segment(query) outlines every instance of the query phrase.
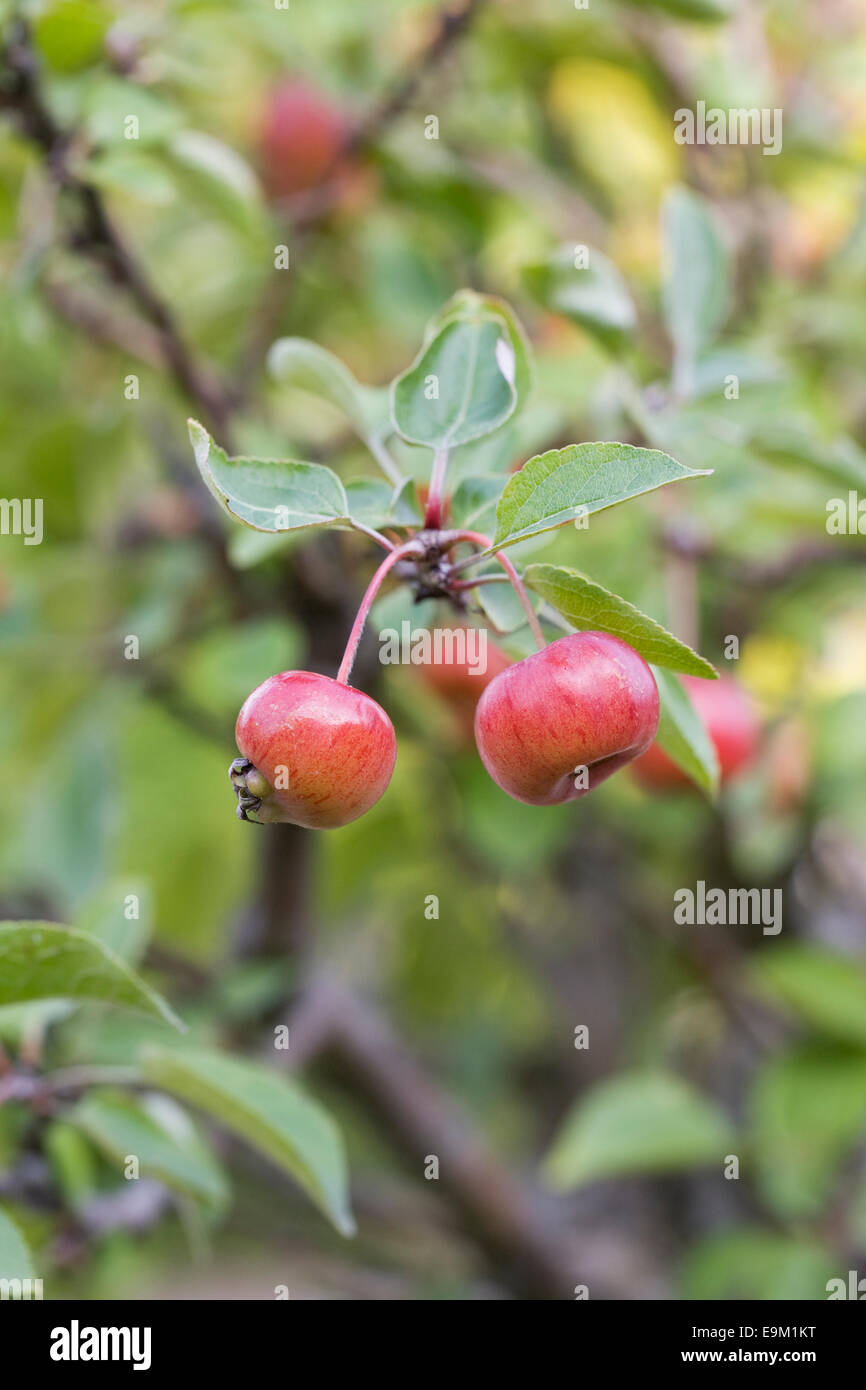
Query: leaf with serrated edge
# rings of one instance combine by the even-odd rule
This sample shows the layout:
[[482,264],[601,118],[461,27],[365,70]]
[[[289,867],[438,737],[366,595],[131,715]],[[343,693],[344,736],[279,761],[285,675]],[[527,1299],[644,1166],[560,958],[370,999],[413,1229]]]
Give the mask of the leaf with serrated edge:
[[41,921],[0,922],[0,1006],[46,999],[98,1000],[159,1017],[180,1031],[186,1031],[185,1026],[165,1000],[108,948],[96,939],[77,929]]
[[323,465],[285,460],[261,460],[227,456],[197,421],[189,420],[189,433],[197,465],[211,493],[230,516],[255,530],[275,533],[351,522],[345,491],[338,476]]
[[676,481],[710,474],[713,470],[695,470],[679,463],[662,451],[612,442],[594,442],[554,449],[530,459],[507,483],[497,507],[497,527],[492,549],[498,549],[573,521],[578,517],[594,513]]
[[588,579],[577,570],[545,564],[532,564],[524,572],[525,583],[560,612],[576,629],[604,631],[623,639],[648,661],[691,675],[716,679],[717,673],[711,664],[655,621],[619,596]]
[[715,748],[704,725],[681,682],[668,671],[654,665],[653,672],[660,695],[660,716],[656,741],[670,758],[703,790],[713,799],[717,794],[719,781],[719,766]]
[[174,1052],[149,1046],[142,1055],[141,1068],[147,1080],[206,1113],[291,1174],[343,1236],[353,1235],[355,1229],[348,1201],[348,1178],[341,1134],[331,1116],[293,1081],[255,1063],[213,1051],[179,1049]]

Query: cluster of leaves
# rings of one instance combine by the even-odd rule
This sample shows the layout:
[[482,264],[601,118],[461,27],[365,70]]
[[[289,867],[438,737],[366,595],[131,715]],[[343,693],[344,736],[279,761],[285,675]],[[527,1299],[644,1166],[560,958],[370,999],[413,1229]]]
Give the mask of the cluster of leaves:
[[[521,324],[508,306],[493,297],[462,290],[428,323],[417,359],[386,388],[363,387],[337,358],[316,344],[298,339],[281,339],[271,347],[269,366],[277,380],[319,396],[342,413],[387,476],[387,481],[365,476],[344,483],[330,467],[305,461],[229,457],[196,420],[188,425],[196,462],[211,493],[232,518],[269,537],[326,526],[394,531],[403,540],[422,528],[412,474],[402,475],[388,448],[392,436],[439,457],[495,434],[527,403],[533,375],[531,349]],[[472,471],[471,454],[448,507],[448,525],[456,530],[492,527],[493,535],[477,558],[482,561],[535,538],[673,482],[706,475],[707,470],[689,468],[662,451],[620,443],[584,443],[546,451],[527,460],[511,478]],[[709,662],[629,602],[572,568],[531,563],[524,574],[528,588],[573,629],[605,631],[624,639],[661,671],[658,681],[663,711],[659,739],[674,759],[709,792],[716,791],[718,774],[713,748],[682,686],[667,677],[668,670],[714,679],[716,672]],[[679,315],[685,324],[690,313],[680,306]],[[704,311],[697,297],[692,316]]]
[[[72,1215],[81,1217],[100,1192],[116,1191],[129,1176],[159,1181],[200,1222],[212,1224],[225,1216],[232,1195],[226,1169],[186,1108],[190,1106],[288,1173],[343,1236],[353,1234],[344,1146],[338,1128],[326,1110],[289,1077],[254,1061],[242,1060],[215,1046],[201,1024],[190,1030],[161,995],[139,972],[136,965],[149,939],[149,924],[138,903],[133,914],[117,893],[105,895],[85,914],[86,928],[31,921],[0,922],[0,1036],[23,1054],[51,1028],[51,1041],[39,1079],[23,1091],[11,1093],[12,1104],[42,1098],[36,1112],[47,1113],[38,1139]],[[76,1052],[75,1031],[79,1010],[93,1004],[130,1011],[145,1022],[133,1028],[125,1066],[98,1064]],[[3,1277],[27,1277],[34,1263],[12,1214],[0,1211],[0,1256]],[[169,1043],[166,1028],[182,1036]]]

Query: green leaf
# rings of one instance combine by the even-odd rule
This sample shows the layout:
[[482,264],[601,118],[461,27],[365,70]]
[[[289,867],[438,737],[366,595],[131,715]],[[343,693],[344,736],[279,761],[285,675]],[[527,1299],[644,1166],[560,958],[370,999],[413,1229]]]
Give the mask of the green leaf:
[[[786,369],[778,359],[751,349],[726,344],[712,348],[695,363],[692,375],[692,395],[696,398],[709,396],[720,397],[726,383],[725,378],[732,375],[737,377],[739,388],[778,386],[785,381]],[[751,433],[748,438],[753,442]]]
[[73,72],[97,61],[102,54],[104,37],[113,19],[111,9],[100,0],[54,0],[42,7],[33,23],[33,35],[36,46],[50,67],[61,72]]
[[255,1063],[204,1050],[170,1052],[166,1049],[148,1048],[142,1056],[142,1068],[147,1080],[203,1111],[270,1158],[292,1176],[344,1236],[355,1233],[348,1198],[348,1177],[342,1138],[332,1118],[293,1081],[280,1076]]
[[826,1282],[838,1272],[838,1259],[816,1241],[751,1227],[742,1227],[710,1235],[689,1253],[680,1276],[680,1295],[685,1300],[740,1301],[760,1300],[815,1301],[827,1298]]
[[25,1240],[18,1227],[6,1210],[0,1207],[0,1279],[34,1279],[34,1274],[32,1256]]
[[586,266],[575,264],[575,247],[567,246],[559,249],[544,263],[528,267],[526,273],[528,283],[538,300],[548,309],[570,319],[589,331],[609,349],[619,348],[636,328],[637,316],[634,304],[624,279],[615,264],[595,248],[589,249]]
[[178,183],[184,200],[189,196],[213,210],[221,220],[229,222],[248,235],[263,235],[266,218],[266,205],[259,182],[252,168],[235,149],[205,132],[184,128],[171,138],[162,156],[175,175],[174,194],[178,198]]
[[701,21],[717,22],[730,18],[732,11],[732,0],[637,0],[638,4],[646,8],[658,9],[680,18]]
[[729,270],[726,252],[704,201],[684,188],[674,188],[664,205],[662,231],[665,251],[664,262],[663,307],[674,350],[674,379],[680,394],[690,395],[695,364],[703,348],[712,340],[726,313],[729,294]]
[[574,569],[546,564],[531,564],[523,572],[526,585],[551,604],[577,629],[607,632],[624,640],[648,661],[687,674],[715,678],[716,672],[706,660],[652,619],[623,599],[590,580]]
[[121,1091],[100,1089],[92,1091],[65,1115],[66,1120],[83,1132],[121,1173],[129,1156],[137,1157],[141,1175],[156,1179],[172,1189],[198,1199],[216,1210],[224,1209],[228,1199],[228,1187],[224,1173],[187,1114],[167,1096],[134,1098]]
[[86,132],[92,144],[97,147],[128,147],[129,139],[127,121],[134,116],[138,122],[137,139],[140,148],[163,146],[186,123],[182,111],[170,100],[153,89],[117,76],[99,72],[88,79],[81,92],[82,113]]
[[672,1172],[710,1164],[721,1166],[732,1137],[730,1125],[719,1110],[679,1077],[661,1072],[630,1073],[597,1085],[569,1112],[542,1166],[547,1183],[556,1190],[566,1191],[593,1180],[630,1174]]
[[527,624],[526,614],[516,593],[511,585],[506,582],[481,586],[474,591],[473,599],[479,606],[496,632],[505,634],[514,632]]
[[656,741],[674,762],[703,790],[713,799],[717,795],[719,782],[719,766],[715,748],[702,721],[681,682],[668,671],[654,665],[653,672],[660,695],[660,716]]
[[117,194],[156,206],[166,206],[177,199],[177,186],[154,151],[146,149],[137,150],[133,143],[133,149],[111,148],[94,152],[90,157],[76,164],[76,173],[90,184],[113,194]]
[[98,1161],[92,1144],[79,1130],[64,1120],[53,1120],[46,1126],[42,1138],[42,1149],[51,1166],[52,1172],[65,1204],[74,1210],[80,1209],[97,1194],[99,1184]]
[[[98,940],[128,964],[134,966],[142,955],[152,931],[152,908],[150,892],[145,884],[120,878],[107,881],[84,905],[74,921],[75,927]],[[135,916],[127,916],[127,904],[131,896],[136,897]]]
[[394,490],[390,506],[389,524],[400,527],[421,525],[422,517],[417,498],[415,478],[408,477]]
[[866,454],[852,438],[843,435],[827,442],[817,434],[814,423],[806,416],[793,415],[781,420],[773,418],[761,420],[749,434],[749,445],[770,461],[789,467],[797,467],[815,474],[823,481],[828,480],[836,483],[842,488],[866,490]]
[[817,945],[796,944],[787,946],[777,945],[753,963],[749,981],[774,1002],[788,1007],[800,1020],[828,1037],[866,1048],[866,973],[859,961]]
[[757,1071],[749,1101],[751,1120],[750,1139],[758,1181],[766,1200],[780,1216],[790,1221],[818,1216],[832,1196],[842,1166],[866,1128],[866,1056],[809,1048],[771,1058]]
[[98,1000],[133,1009],[162,1019],[180,1031],[186,1031],[183,1024],[165,1000],[139,977],[109,948],[80,930],[42,921],[0,922],[0,1005],[51,999]]
[[496,504],[503,490],[503,479],[496,476],[465,477],[457,486],[450,500],[450,524],[456,528],[485,532],[493,528],[495,521]]
[[508,337],[514,356],[514,385],[517,397],[515,409],[518,413],[524,407],[532,388],[533,368],[531,344],[519,319],[507,302],[493,295],[483,295],[467,288],[456,293],[430,321],[426,327],[424,341],[425,348],[445,325],[458,320],[469,321],[494,317],[500,320]]
[[325,466],[298,461],[229,458],[197,421],[189,420],[189,433],[197,465],[209,490],[228,514],[256,530],[275,533],[350,522],[348,504],[344,488],[338,476]]
[[561,450],[554,449],[530,459],[507,483],[497,507],[497,524],[493,548],[498,549],[571,522],[662,486],[683,479],[707,475],[713,470],[693,470],[679,463],[664,452],[613,442],[570,445]]
[[387,480],[375,478],[361,478],[346,482],[345,489],[349,512],[352,520],[376,529],[391,526],[420,526],[421,517],[415,502],[414,480],[408,479],[396,488]]
[[515,385],[515,355],[501,317],[481,314],[473,319],[458,318],[448,322],[422,351],[412,366],[392,383],[392,411],[395,427],[406,441],[438,449],[451,448],[493,433],[513,414],[517,400]]
[[382,393],[362,386],[339,358],[314,342],[299,337],[286,337],[275,341],[268,352],[267,365],[272,376],[279,382],[300,388],[326,401],[342,413],[362,440],[368,442],[380,433],[387,420],[387,408],[382,408]]

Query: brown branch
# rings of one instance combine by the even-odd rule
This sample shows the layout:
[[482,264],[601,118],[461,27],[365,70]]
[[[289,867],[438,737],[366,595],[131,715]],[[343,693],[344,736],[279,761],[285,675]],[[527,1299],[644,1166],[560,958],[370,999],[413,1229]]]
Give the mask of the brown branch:
[[542,1197],[513,1176],[414,1057],[375,1008],[329,977],[313,984],[290,1022],[290,1046],[285,1058],[294,1068],[324,1050],[352,1083],[353,1092],[363,1094],[400,1147],[421,1172],[426,1157],[436,1155],[442,1185],[491,1262],[499,1279],[520,1296],[538,1299],[570,1300],[579,1277],[577,1254]]
[[378,103],[356,127],[348,139],[344,155],[362,152],[375,143],[389,126],[407,110],[423,82],[436,69],[459,38],[465,33],[483,4],[483,0],[464,0],[463,4],[441,10],[431,39],[416,59],[410,71],[399,80],[391,93]]
[[165,363],[161,336],[157,329],[139,317],[127,314],[122,315],[107,309],[103,298],[83,292],[79,288],[53,280],[45,280],[44,291],[46,299],[57,314],[96,342],[106,346],[114,347],[150,367],[162,367]]
[[233,400],[225,387],[218,385],[209,371],[201,367],[186,344],[173,314],[131,252],[107,212],[100,191],[75,172],[69,158],[73,137],[59,125],[49,107],[41,85],[38,60],[30,43],[28,26],[19,19],[10,25],[5,45],[0,56],[0,107],[14,114],[24,135],[42,150],[46,169],[54,182],[76,209],[76,218],[69,240],[74,249],[99,267],[113,281],[127,292],[146,320],[157,333],[163,360],[182,391],[197,407],[211,430],[226,443]]

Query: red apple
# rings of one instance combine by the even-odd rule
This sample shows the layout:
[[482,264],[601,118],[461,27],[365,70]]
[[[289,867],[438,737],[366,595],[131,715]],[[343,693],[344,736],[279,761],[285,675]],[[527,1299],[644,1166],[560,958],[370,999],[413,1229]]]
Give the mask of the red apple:
[[[721,781],[726,782],[753,762],[759,744],[760,726],[752,701],[736,680],[722,675],[718,680],[707,680],[696,677],[683,677],[682,682],[705,725],[718,757]],[[658,744],[654,744],[635,765],[634,772],[639,782],[647,788],[662,790],[693,787],[691,779],[674,763]]]
[[534,805],[555,805],[583,796],[648,748],[656,734],[659,714],[659,696],[651,670],[641,656],[624,642],[606,633],[589,631],[566,636],[501,672],[484,690],[475,712],[475,736],[481,758],[492,779],[513,798]]
[[383,795],[390,781],[396,758],[396,738],[391,720],[377,702],[362,692],[326,676],[304,671],[290,671],[272,676],[251,693],[241,709],[236,726],[236,742],[241,755],[229,771],[239,799],[238,815],[263,822],[286,821],[312,829],[341,827],[362,815]]
[[266,104],[261,134],[261,145],[265,180],[269,193],[276,198],[289,197],[314,188],[333,173],[348,132],[348,122],[340,110],[316,88],[302,80],[292,79],[279,84],[272,92]]

